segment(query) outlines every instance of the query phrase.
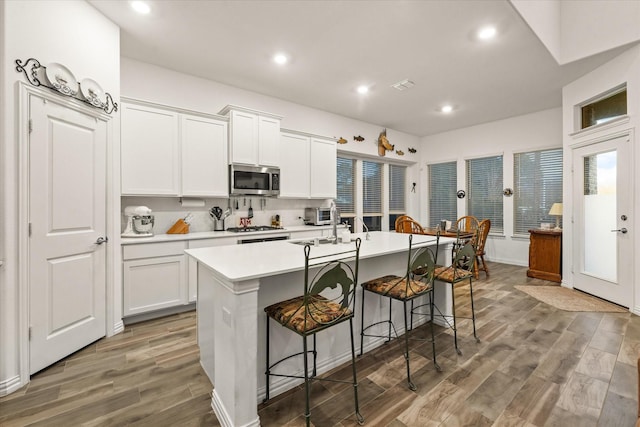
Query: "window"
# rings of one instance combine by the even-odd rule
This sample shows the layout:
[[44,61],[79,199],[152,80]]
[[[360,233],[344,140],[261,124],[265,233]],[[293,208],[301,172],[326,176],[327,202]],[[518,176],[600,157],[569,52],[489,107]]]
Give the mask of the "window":
[[612,94],[604,98],[586,105],[582,106],[581,111],[582,120],[581,129],[606,122],[617,117],[627,114],[627,93],[626,88],[623,90]]
[[514,154],[514,234],[528,234],[528,230],[534,228],[540,228],[540,222],[547,222],[554,223],[556,219],[548,215],[553,204],[562,202],[562,148],[521,153]]
[[456,195],[457,179],[457,163],[451,162],[429,165],[429,224],[434,227],[442,220],[449,220],[453,222],[457,219],[457,199]]
[[381,230],[382,211],[382,181],[383,179],[382,164],[368,161],[362,161],[363,183],[363,219],[370,231],[377,231]]
[[341,216],[345,216],[347,217],[355,215],[355,199],[354,195],[355,185],[355,176],[354,172],[355,160],[351,159],[337,157],[337,197],[336,204],[340,211]]
[[406,186],[406,166],[389,165],[389,230],[395,230],[395,221],[398,216],[406,214],[405,200],[406,196],[405,190]]
[[500,156],[472,159],[466,161],[467,177],[467,215],[472,215],[480,220],[488,218],[491,222],[491,232],[504,232],[503,219],[503,158],[501,154]]

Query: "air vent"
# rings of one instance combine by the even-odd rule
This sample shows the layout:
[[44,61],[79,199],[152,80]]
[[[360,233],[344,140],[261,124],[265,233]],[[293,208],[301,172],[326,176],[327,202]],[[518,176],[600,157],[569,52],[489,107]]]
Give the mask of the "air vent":
[[414,82],[407,79],[405,79],[390,86],[400,91],[403,91],[410,88],[414,86],[415,84]]

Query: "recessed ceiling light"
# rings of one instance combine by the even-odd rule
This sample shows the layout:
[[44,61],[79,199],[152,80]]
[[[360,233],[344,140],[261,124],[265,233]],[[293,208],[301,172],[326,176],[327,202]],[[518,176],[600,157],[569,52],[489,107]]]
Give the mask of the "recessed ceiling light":
[[135,1],[131,2],[131,7],[137,12],[141,14],[146,14],[150,13],[150,6],[146,3],[142,1]]
[[447,114],[452,112],[453,111],[453,107],[450,105],[445,105],[441,107],[440,111],[443,113]]
[[362,86],[358,86],[357,91],[360,94],[364,94],[368,93],[369,89],[369,87],[365,85],[360,85]]
[[488,26],[480,29],[477,34],[478,38],[482,40],[488,40],[496,36],[497,32],[497,29],[493,26]]
[[281,53],[274,55],[273,60],[276,63],[280,65],[283,65],[287,63],[288,61],[288,57],[284,54]]

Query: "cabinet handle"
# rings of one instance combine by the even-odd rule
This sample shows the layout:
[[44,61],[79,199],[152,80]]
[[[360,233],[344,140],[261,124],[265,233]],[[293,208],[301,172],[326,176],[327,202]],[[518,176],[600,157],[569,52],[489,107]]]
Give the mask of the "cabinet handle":
[[622,229],[611,230],[611,232],[622,232],[620,233],[625,234],[629,231],[625,228],[620,228]]

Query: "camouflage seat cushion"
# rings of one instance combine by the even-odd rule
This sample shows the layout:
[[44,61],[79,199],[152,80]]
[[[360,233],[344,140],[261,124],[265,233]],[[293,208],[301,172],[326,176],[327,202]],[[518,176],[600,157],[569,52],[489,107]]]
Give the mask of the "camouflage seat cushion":
[[300,334],[305,334],[313,333],[314,330],[320,329],[338,321],[345,320],[352,316],[352,311],[347,307],[343,307],[339,304],[320,295],[310,296],[310,300],[305,311],[304,296],[297,297],[271,305],[264,309],[267,315],[286,327]]
[[409,299],[418,295],[421,295],[431,290],[431,285],[420,281],[410,280],[408,286],[406,278],[393,275],[388,275],[361,283],[364,289],[381,295],[390,297],[399,300]]
[[451,283],[471,278],[473,273],[471,271],[460,269],[455,269],[451,267],[437,267],[435,271],[435,279]]

